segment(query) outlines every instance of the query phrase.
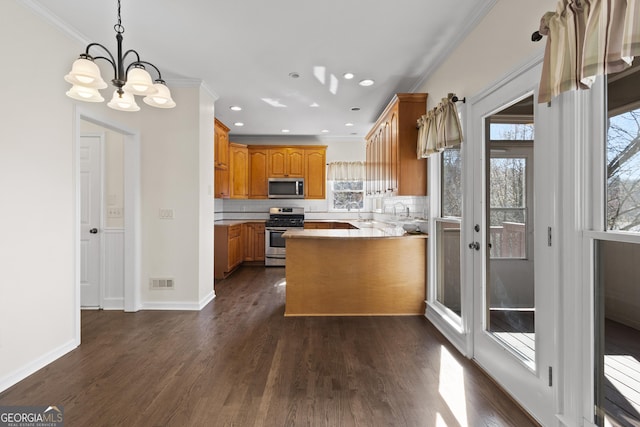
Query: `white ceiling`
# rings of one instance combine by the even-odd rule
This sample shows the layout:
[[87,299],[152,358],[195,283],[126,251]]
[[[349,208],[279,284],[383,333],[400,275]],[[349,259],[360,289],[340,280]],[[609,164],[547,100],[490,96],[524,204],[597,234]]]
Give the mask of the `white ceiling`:
[[[446,52],[463,38],[496,1],[482,0],[270,0],[122,0],[122,23],[125,28],[123,49],[136,49],[142,59],[158,66],[171,87],[172,78],[201,78],[219,98],[216,104],[216,116],[231,128],[231,135],[283,135],[281,129],[290,129],[290,134],[328,138],[363,138],[395,92],[414,92],[428,74],[446,57]],[[115,54],[116,48],[114,25],[117,20],[117,0],[24,0],[42,8],[87,42],[101,43]],[[375,85],[361,88],[357,82],[363,79],[374,79]],[[264,102],[263,97],[275,100],[287,107],[274,107]],[[106,81],[111,80],[109,68],[100,66]],[[343,79],[344,72],[355,73],[354,80]],[[236,113],[228,108],[234,104],[244,109]],[[289,78],[291,72],[299,72],[299,79]],[[332,75],[338,87],[331,90]],[[244,122],[244,127],[235,127],[234,122]],[[315,69],[318,76],[324,76],[324,84],[314,74]],[[352,112],[351,107],[360,107],[360,111]]]

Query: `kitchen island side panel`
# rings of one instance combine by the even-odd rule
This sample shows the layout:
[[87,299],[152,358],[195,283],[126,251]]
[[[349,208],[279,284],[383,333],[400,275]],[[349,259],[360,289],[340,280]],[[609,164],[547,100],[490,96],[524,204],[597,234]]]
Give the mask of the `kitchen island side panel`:
[[426,255],[427,239],[397,238],[363,239],[295,239],[287,239],[286,280],[286,297],[285,316],[355,316],[378,315],[424,315],[426,288]]

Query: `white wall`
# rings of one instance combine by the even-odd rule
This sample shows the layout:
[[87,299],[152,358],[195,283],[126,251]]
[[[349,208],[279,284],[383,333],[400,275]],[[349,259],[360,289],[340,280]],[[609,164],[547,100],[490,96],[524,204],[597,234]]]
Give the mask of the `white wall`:
[[0,390],[78,345],[76,318],[79,312],[75,292],[75,231],[75,193],[73,139],[73,103],[64,94],[68,87],[62,78],[68,71],[71,62],[81,47],[15,1],[0,1],[0,39],[4,40],[2,45],[3,65],[0,70],[3,97],[11,101],[0,104],[3,133],[0,143],[0,269],[2,273],[0,284]]
[[459,45],[444,62],[415,92],[428,92],[428,108],[434,107],[450,92],[456,93],[460,99],[477,94],[537,53],[544,50],[545,40],[535,43],[530,40],[532,33],[539,28],[539,20],[545,12],[555,10],[557,0],[499,0],[487,15],[479,24]]

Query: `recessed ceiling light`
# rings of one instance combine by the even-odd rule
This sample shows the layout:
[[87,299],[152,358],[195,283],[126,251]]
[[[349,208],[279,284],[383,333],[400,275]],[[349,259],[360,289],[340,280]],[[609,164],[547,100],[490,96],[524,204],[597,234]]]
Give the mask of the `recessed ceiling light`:
[[374,80],[368,79],[364,79],[359,82],[359,86],[360,85],[365,87],[373,85],[375,83]]
[[291,131],[288,129],[282,129],[281,132],[284,133],[288,133]]
[[352,73],[348,72],[343,74],[343,77],[348,80],[353,79],[355,75]]
[[229,108],[234,111],[240,111],[243,109],[239,106],[230,106]]
[[290,78],[296,79],[300,77],[300,74],[297,72],[291,72],[290,74],[289,72],[289,77],[292,77]]
[[351,107],[351,111],[360,111],[361,108],[359,107]]
[[325,129],[324,129],[320,132],[325,133],[329,133],[329,130]]
[[236,122],[235,121],[234,126],[240,127],[244,126],[244,123],[242,122]]
[[319,104],[315,102],[314,102],[308,106],[315,108],[319,107]]
[[350,127],[354,126],[354,124],[350,122],[346,123],[345,122],[345,126]]

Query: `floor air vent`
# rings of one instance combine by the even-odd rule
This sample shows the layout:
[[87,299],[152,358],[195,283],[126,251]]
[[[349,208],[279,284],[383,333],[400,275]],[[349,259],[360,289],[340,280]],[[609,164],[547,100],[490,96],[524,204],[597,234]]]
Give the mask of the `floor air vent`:
[[167,289],[174,289],[174,279],[168,278],[154,278],[150,279],[150,288],[155,290],[156,289],[160,290]]

